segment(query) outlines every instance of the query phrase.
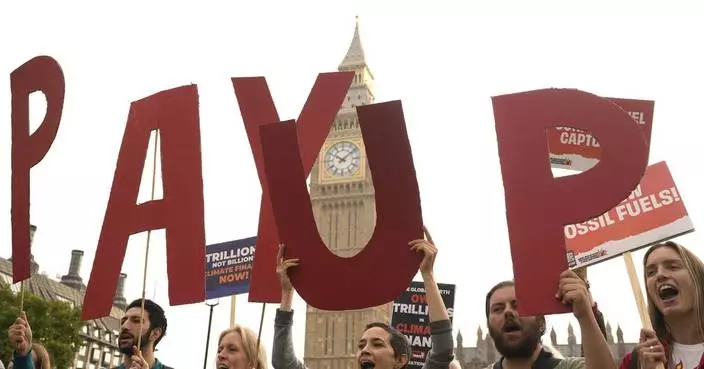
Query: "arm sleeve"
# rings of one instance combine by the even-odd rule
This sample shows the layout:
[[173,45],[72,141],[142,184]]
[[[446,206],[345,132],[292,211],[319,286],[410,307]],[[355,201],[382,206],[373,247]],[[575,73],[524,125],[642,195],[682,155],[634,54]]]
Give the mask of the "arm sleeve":
[[431,335],[431,340],[432,344],[431,349],[428,354],[423,369],[448,369],[450,364],[454,359],[454,352],[453,354],[454,343],[452,335],[452,326],[450,320],[448,319],[432,322],[429,324]]
[[275,320],[274,335],[274,340],[272,348],[272,365],[274,369],[306,369],[305,366],[295,355],[292,339],[292,333],[291,329],[293,317],[293,311],[283,311],[277,308]]

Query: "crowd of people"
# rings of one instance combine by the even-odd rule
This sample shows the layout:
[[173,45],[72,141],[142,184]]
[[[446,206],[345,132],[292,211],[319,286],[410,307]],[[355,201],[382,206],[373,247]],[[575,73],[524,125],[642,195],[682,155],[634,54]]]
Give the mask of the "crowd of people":
[[[563,272],[556,290],[556,299],[571,307],[581,331],[582,356],[577,357],[563,357],[542,344],[541,339],[547,330],[544,316],[519,316],[513,280],[500,282],[487,292],[485,304],[487,325],[495,346],[502,357],[485,369],[655,369],[660,363],[667,369],[704,369],[704,263],[689,250],[672,241],[649,247],[643,260],[648,309],[654,330],[642,329],[639,342],[634,350],[626,354],[619,366],[607,344],[603,318],[589,291],[589,285],[584,277],[570,270]],[[167,322],[163,309],[153,301],[137,299],[129,305],[122,319],[118,345],[123,356],[121,364],[114,369],[172,369],[155,358],[155,348],[166,334]],[[419,268],[426,289],[432,347],[426,358],[424,369],[460,369],[453,351],[452,325],[434,277],[434,263],[438,250],[426,231],[426,237],[409,243],[409,252],[423,253],[423,258]],[[406,369],[411,355],[411,347],[407,338],[386,322],[368,322],[357,343],[356,360],[359,369]],[[277,271],[280,277],[282,296],[280,305],[276,312],[271,362],[273,369],[307,369],[304,363],[295,355],[292,337],[293,314],[292,301],[294,290],[287,271],[298,266],[300,260],[283,258],[285,246],[281,245],[277,257]],[[236,325],[219,334],[216,362],[216,369],[269,369],[264,344],[258,342],[257,334],[246,326]],[[50,357],[45,348],[33,340],[30,320],[23,311],[8,331],[9,341],[14,351],[10,369],[51,369]]]

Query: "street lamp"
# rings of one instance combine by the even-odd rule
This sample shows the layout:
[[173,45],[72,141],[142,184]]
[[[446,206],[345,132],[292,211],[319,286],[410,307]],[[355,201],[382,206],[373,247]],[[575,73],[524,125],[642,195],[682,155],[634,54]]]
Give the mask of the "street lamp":
[[219,303],[219,299],[215,299],[213,300],[206,300],[205,304],[210,307],[209,308],[209,319],[207,333],[205,349],[205,353],[204,364],[203,369],[207,369],[208,354],[209,342],[211,331],[212,320],[213,312],[214,307],[218,305]]

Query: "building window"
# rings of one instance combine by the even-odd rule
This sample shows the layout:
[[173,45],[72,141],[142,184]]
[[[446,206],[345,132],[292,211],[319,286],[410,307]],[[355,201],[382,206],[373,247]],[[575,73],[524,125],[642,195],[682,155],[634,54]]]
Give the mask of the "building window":
[[88,330],[88,326],[86,325],[85,324],[82,328],[82,333],[86,335],[90,334],[89,333]]
[[111,368],[112,367],[118,367],[120,363],[121,354],[119,352],[115,352],[112,358]]
[[98,363],[100,360],[101,352],[99,348],[100,347],[93,347],[92,349],[91,358],[90,356],[91,363]]
[[102,366],[106,367],[110,366],[111,358],[111,353],[109,348],[105,348],[103,354]]

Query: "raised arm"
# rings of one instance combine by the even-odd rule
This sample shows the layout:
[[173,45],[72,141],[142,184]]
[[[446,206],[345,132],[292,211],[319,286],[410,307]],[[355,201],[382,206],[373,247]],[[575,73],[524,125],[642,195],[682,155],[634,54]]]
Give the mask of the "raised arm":
[[8,336],[10,344],[13,349],[13,356],[12,367],[15,369],[32,369],[34,367],[31,354],[32,340],[32,331],[27,318],[26,314],[23,310],[20,315],[10,327],[8,330]]
[[299,259],[290,259],[284,260],[283,255],[285,245],[279,245],[279,249],[277,257],[277,272],[280,278],[281,283],[282,297],[280,306],[276,312],[274,331],[274,340],[272,348],[272,365],[274,369],[305,369],[304,365],[295,355],[292,338],[292,331],[291,331],[293,316],[292,304],[293,294],[293,287],[287,274],[288,268],[299,265]]
[[427,303],[429,310],[429,324],[431,335],[431,349],[428,354],[423,369],[448,369],[451,363],[454,359],[453,348],[452,325],[447,310],[436,282],[433,274],[435,258],[437,254],[437,249],[428,231],[424,228],[426,239],[412,241],[410,244],[413,251],[425,253],[419,269],[424,282]]
[[586,369],[617,369],[617,365],[612,356],[611,352],[593,311],[593,305],[586,284],[575,272],[568,269],[562,273],[556,296],[563,303],[571,306],[574,314],[580,326],[582,338],[582,347]]

